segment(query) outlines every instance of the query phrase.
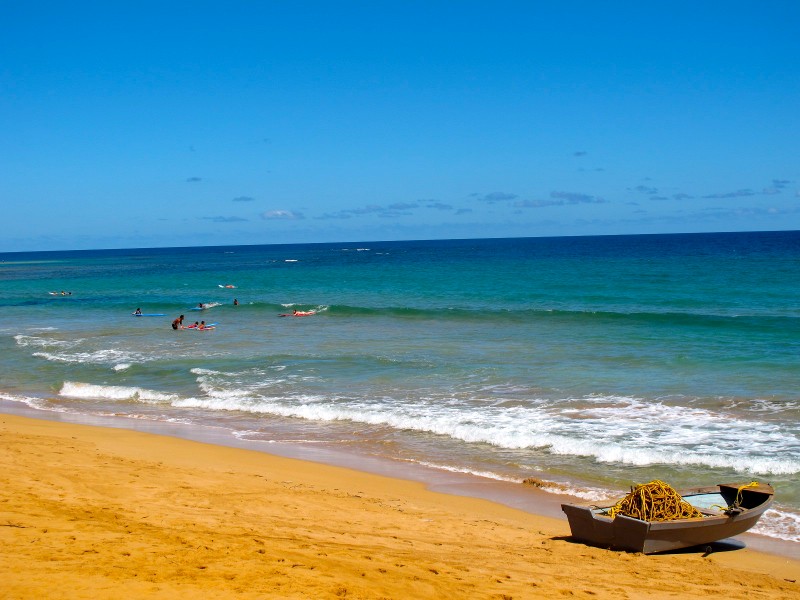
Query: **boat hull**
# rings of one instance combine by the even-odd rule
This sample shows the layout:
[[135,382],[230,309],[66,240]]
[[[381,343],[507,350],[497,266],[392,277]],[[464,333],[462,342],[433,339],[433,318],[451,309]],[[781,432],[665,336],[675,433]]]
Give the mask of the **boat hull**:
[[[587,544],[649,554],[708,544],[743,533],[752,527],[773,502],[774,489],[766,484],[740,490],[742,484],[733,483],[679,492],[685,499],[694,505],[702,506],[703,517],[664,521],[645,521],[620,515],[613,519],[601,514],[602,510],[595,506],[575,504],[562,504],[562,509],[568,518],[573,538]],[[738,496],[740,505],[728,511],[708,507],[708,501],[704,496],[721,498],[729,507],[735,504]]]

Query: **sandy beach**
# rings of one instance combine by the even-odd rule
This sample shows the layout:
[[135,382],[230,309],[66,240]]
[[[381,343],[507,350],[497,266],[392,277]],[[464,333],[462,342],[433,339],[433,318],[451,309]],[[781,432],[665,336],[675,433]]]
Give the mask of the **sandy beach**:
[[604,598],[697,598],[711,595],[738,598],[797,598],[800,593],[800,562],[747,549],[703,555],[699,553],[648,556],[608,551],[571,542],[566,521],[539,516],[483,500],[427,491],[422,484],[250,451],[131,431],[62,423],[2,414],[0,426],[0,597],[7,598],[538,598],[561,596]]

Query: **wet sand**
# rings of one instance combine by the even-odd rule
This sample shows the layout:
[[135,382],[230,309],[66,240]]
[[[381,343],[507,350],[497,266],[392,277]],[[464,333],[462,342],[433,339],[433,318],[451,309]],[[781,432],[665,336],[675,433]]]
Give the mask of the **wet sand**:
[[0,413],[0,597],[9,598],[539,598],[567,595],[597,598],[688,598],[721,595],[734,598],[797,598],[800,594],[800,561],[746,549],[723,552],[647,556],[603,550],[571,542],[567,522],[472,497],[430,491],[420,483],[253,451],[115,428],[87,426]]

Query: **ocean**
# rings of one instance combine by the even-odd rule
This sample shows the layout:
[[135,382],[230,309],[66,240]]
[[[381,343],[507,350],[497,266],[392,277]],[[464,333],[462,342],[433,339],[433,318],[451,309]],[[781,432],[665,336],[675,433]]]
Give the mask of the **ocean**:
[[[676,488],[732,481],[768,481],[776,487],[776,503],[754,530],[762,535],[800,543],[800,231],[770,232],[346,243],[15,253],[0,253],[0,400],[46,411],[218,427],[235,439],[307,445],[507,482],[536,477],[552,490],[594,500],[627,491],[631,485],[661,478]],[[186,325],[199,321],[217,324],[211,330],[172,329],[170,323],[183,313]],[[308,317],[278,316],[295,310],[315,313]],[[135,309],[160,316],[131,316]]]

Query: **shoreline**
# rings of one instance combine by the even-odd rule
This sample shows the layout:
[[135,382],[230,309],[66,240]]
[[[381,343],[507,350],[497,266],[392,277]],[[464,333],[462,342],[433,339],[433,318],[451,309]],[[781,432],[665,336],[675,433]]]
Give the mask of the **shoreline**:
[[[453,472],[422,465],[348,452],[326,445],[317,446],[306,443],[288,443],[241,439],[223,427],[131,418],[127,416],[93,415],[78,413],[50,411],[34,408],[19,402],[0,399],[0,416],[6,414],[23,416],[35,419],[129,430],[219,446],[254,451],[280,457],[312,462],[317,464],[345,468],[365,473],[420,483],[431,491],[486,500],[535,515],[567,522],[560,503],[585,502],[576,496],[545,491],[519,483],[501,481],[469,473]],[[750,532],[735,537],[748,547],[756,551],[800,561],[800,544]]]
[[114,597],[313,598],[534,598],[568,594],[601,598],[667,597],[700,598],[716,592],[734,598],[794,598],[798,592],[800,561],[760,553],[748,548],[709,554],[683,553],[649,556],[604,550],[570,542],[567,522],[537,515],[478,498],[431,491],[421,483],[254,451],[119,428],[101,427],[1,413],[0,420],[0,581],[6,597],[110,598]]
[[[286,458],[295,459],[423,484],[429,491],[487,500],[535,515],[567,522],[561,507],[562,502],[584,502],[571,495],[544,491],[521,483],[501,481],[469,473],[453,472],[417,464],[343,451],[328,445],[298,444],[241,439],[223,427],[139,419],[123,416],[108,416],[41,410],[16,401],[0,399],[0,416],[7,414],[45,420],[129,430],[226,447],[253,451]],[[756,551],[800,561],[800,544],[753,533],[747,532],[735,537],[737,541]]]
[[[538,515],[567,521],[560,507],[562,501],[578,501],[576,497],[546,492],[521,483],[506,482],[467,473],[449,471],[412,463],[349,452],[323,444],[272,442],[237,438],[225,427],[133,418],[128,416],[94,415],[72,412],[50,411],[31,407],[23,403],[0,399],[0,414],[17,415],[35,419],[134,431],[231,448],[255,451],[275,456],[312,462],[322,465],[346,468],[366,473],[420,483],[432,491],[484,499]],[[796,558],[800,559],[800,547]]]

